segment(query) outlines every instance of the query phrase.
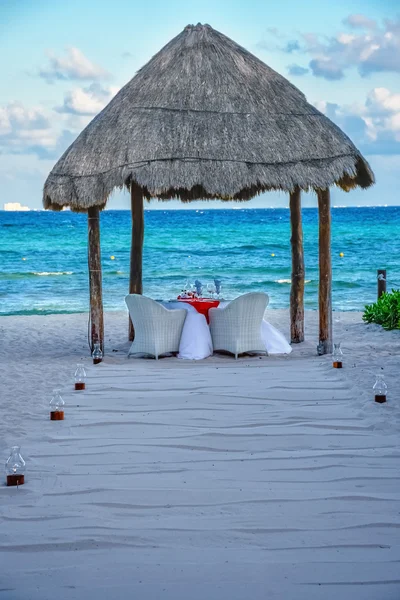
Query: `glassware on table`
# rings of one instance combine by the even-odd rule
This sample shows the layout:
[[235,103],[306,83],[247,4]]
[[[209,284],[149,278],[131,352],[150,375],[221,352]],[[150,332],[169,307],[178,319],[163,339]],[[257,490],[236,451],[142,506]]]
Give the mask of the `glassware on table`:
[[220,298],[221,290],[221,280],[219,279],[214,279],[215,288],[217,297],[218,299]]
[[77,363],[77,368],[75,372],[75,390],[85,390],[86,376],[86,374],[83,363]]
[[214,295],[216,291],[214,284],[210,283],[208,283],[207,286],[207,290],[209,294],[209,298],[214,298]]
[[334,343],[334,347],[332,355],[332,360],[333,368],[342,368],[343,366],[343,354],[340,343],[336,343],[335,345]]
[[377,374],[376,377],[376,381],[373,387],[373,389],[375,397],[375,402],[381,403],[385,403],[386,402],[387,390],[387,385],[385,381],[384,382],[384,378],[383,374]]
[[11,448],[11,452],[5,466],[7,486],[16,486],[24,484],[25,462],[20,453],[20,446],[14,446]]
[[200,280],[196,279],[194,283],[197,294],[200,299],[202,296],[203,290],[203,286]]
[[61,389],[53,389],[53,396],[50,401],[50,420],[54,421],[57,420],[64,420],[64,412],[65,402],[61,396]]

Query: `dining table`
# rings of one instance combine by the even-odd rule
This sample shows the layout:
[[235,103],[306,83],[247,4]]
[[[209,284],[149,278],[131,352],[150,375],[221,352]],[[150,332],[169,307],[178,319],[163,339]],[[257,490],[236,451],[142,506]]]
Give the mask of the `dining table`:
[[[180,341],[178,358],[192,360],[199,360],[207,358],[213,354],[213,347],[211,334],[209,326],[208,313],[209,309],[217,307],[222,310],[228,306],[229,302],[222,299],[218,300],[211,298],[197,298],[190,297],[186,298],[179,298],[172,300],[158,300],[163,306],[169,310],[173,310],[183,307],[187,312],[182,332]],[[292,350],[284,335],[277,329],[264,319],[262,321],[260,334],[268,354],[289,354]]]
[[197,312],[204,315],[209,324],[209,316],[208,312],[210,308],[215,308],[219,306],[220,302],[221,301],[210,298],[178,298],[177,301],[182,302],[189,304],[194,307]]

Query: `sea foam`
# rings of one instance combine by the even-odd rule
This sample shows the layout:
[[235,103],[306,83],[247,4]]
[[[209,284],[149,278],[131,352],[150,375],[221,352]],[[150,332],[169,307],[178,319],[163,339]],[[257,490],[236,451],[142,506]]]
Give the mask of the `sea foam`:
[[56,272],[33,272],[33,275],[40,276],[57,276],[68,275],[72,275],[73,273],[72,271],[68,271],[62,272],[63,271],[60,271]]
[[[279,279],[274,281],[275,283],[284,284],[291,284],[291,279]],[[309,283],[312,281],[310,280],[305,280],[305,283]]]

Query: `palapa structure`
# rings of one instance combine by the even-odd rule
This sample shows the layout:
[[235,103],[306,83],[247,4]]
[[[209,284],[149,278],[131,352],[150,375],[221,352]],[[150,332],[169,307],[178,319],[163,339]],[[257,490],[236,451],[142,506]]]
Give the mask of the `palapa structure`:
[[291,340],[298,343],[304,340],[304,267],[300,194],[302,190],[315,190],[318,196],[319,218],[319,257],[320,275],[319,298],[320,322],[319,353],[331,352],[332,346],[331,269],[330,241],[331,227],[329,187],[335,185],[347,191],[355,187],[367,188],[374,183],[374,176],[369,165],[348,137],[324,115],[308,102],[302,92],[252,54],[210,26],[198,24],[188,26],[151,59],[91,122],[62,156],[50,173],[44,187],[43,204],[46,209],[59,210],[68,206],[74,211],[87,212],[89,225],[89,265],[91,312],[91,341],[103,343],[103,311],[102,304],[99,215],[112,191],[125,185],[131,191],[132,231],[130,293],[142,293],[143,200],[180,198],[184,203],[199,199],[213,199],[243,201],[269,190],[282,190],[290,194],[292,239]]

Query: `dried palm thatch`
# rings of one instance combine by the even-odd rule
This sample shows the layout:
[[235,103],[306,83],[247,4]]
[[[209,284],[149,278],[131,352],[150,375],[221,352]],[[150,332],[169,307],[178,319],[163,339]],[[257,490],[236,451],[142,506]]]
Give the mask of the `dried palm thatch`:
[[336,184],[346,190],[358,186],[365,188],[374,183],[374,176],[367,162],[346,135],[324,115],[307,102],[303,93],[249,52],[207,24],[187,27],[147,63],[82,132],[53,168],[44,186],[44,207],[57,210],[69,205],[72,210],[85,211],[92,206],[104,207],[110,192],[134,181],[141,187],[146,198],[167,199],[177,197],[184,201],[199,199],[247,200],[266,190],[322,189]]

